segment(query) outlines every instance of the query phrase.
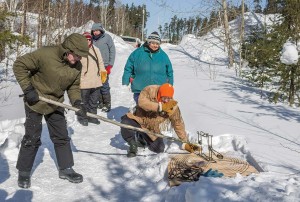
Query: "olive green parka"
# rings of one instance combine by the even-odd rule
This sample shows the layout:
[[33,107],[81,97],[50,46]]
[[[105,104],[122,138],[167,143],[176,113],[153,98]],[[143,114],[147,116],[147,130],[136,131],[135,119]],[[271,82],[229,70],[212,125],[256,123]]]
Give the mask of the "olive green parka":
[[[80,87],[80,75],[82,66],[79,60],[75,65],[69,64],[66,53],[71,52],[83,57],[87,57],[89,49],[86,38],[79,34],[74,33],[67,37],[61,45],[55,46],[43,47],[31,53],[29,53],[17,58],[13,66],[13,70],[16,78],[20,86],[23,91],[31,85],[33,86],[39,95],[52,100],[60,102],[64,102],[64,93],[66,91],[70,100],[73,105],[76,100],[81,100]],[[26,103],[31,109],[41,114],[48,114],[53,112],[58,108],[56,106],[40,101],[34,105],[30,106]]]

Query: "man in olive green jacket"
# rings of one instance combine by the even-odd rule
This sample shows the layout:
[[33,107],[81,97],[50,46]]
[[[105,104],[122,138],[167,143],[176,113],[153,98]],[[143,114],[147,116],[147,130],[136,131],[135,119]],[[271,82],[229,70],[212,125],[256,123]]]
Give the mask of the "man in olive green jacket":
[[32,168],[38,149],[41,144],[42,121],[43,115],[47,124],[51,140],[53,142],[56,155],[60,178],[69,180],[70,182],[77,183],[82,182],[83,176],[77,173],[71,168],[74,164],[66,122],[63,108],[52,105],[39,100],[39,95],[55,101],[63,102],[65,90],[73,106],[81,109],[75,113],[79,116],[86,116],[86,111],[81,103],[80,84],[80,75],[82,66],[80,62],[81,57],[87,57],[89,49],[86,38],[80,34],[74,33],[67,37],[61,45],[55,46],[43,47],[31,53],[29,53],[17,58],[13,66],[13,70],[16,78],[20,86],[24,93],[25,111],[26,116],[25,127],[25,134],[22,140],[16,167],[19,171],[18,182],[19,187],[24,188],[29,188],[31,184],[30,176]]

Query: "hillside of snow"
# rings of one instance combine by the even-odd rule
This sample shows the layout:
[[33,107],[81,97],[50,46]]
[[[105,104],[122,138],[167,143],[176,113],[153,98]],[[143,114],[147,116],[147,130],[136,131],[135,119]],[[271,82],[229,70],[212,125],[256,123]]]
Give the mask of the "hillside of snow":
[[[102,121],[100,125],[90,124],[87,128],[77,123],[75,113],[69,110],[66,115],[69,134],[72,140],[72,147],[75,164],[74,169],[83,175],[84,181],[79,184],[73,184],[65,180],[59,179],[53,145],[49,137],[46,123],[43,121],[42,143],[37,155],[32,172],[32,185],[30,189],[20,189],[17,184],[17,171],[15,167],[21,139],[24,134],[24,125],[25,118],[22,99],[17,96],[22,93],[15,79],[12,70],[11,62],[8,66],[8,76],[1,74],[1,79],[6,78],[0,84],[0,201],[93,201],[186,201],[190,202],[203,201],[300,201],[300,166],[299,162],[300,144],[299,124],[300,120],[300,110],[283,104],[272,104],[260,98],[259,90],[249,86],[246,82],[235,76],[234,70],[226,68],[227,60],[220,28],[216,28],[210,33],[200,38],[190,35],[185,36],[179,45],[162,44],[162,49],[167,52],[173,65],[174,75],[175,99],[178,101],[190,140],[196,143],[197,139],[197,131],[203,131],[213,135],[213,147],[224,154],[246,160],[262,172],[245,177],[238,175],[232,178],[224,178],[200,177],[199,181],[195,182],[184,183],[176,187],[169,187],[167,177],[167,166],[172,154],[177,153],[184,153],[176,142],[165,141],[166,149],[163,154],[156,154],[146,149],[139,149],[137,157],[128,159],[126,155],[128,146],[121,137],[119,127]],[[129,87],[120,85],[125,63],[133,48],[116,35],[109,33],[113,38],[117,49],[116,61],[111,73],[110,80],[112,99],[112,109],[108,114],[98,111],[98,115],[120,122],[121,116],[127,112],[134,103]],[[92,21],[83,27],[70,29],[69,33],[76,32],[81,33],[90,29]],[[256,17],[249,15],[248,21],[255,22]],[[164,133],[177,137],[172,133],[167,131]],[[231,22],[232,30],[237,25]],[[6,69],[3,62],[0,67]],[[9,57],[15,58],[15,54]]]

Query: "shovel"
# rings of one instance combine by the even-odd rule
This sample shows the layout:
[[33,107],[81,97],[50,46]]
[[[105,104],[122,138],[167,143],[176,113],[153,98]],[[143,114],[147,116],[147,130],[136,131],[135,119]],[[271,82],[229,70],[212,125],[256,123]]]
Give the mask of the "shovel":
[[[92,118],[96,118],[105,122],[107,122],[118,126],[136,131],[137,131],[149,134],[149,135],[153,135],[157,137],[164,138],[173,141],[177,141],[182,143],[183,141],[177,138],[173,137],[166,136],[162,134],[158,133],[155,133],[146,129],[144,129],[132,126],[125,124],[123,124],[101,116],[87,112],[87,116]],[[80,109],[73,107],[69,105],[52,100],[41,96],[39,96],[39,100],[44,101],[44,102],[68,109],[76,112],[80,110]]]

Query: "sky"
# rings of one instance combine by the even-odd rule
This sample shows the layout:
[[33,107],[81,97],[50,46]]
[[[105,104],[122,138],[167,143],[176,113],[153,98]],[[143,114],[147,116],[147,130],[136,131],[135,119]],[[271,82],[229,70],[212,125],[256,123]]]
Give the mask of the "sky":
[[[0,64],[0,69],[7,69],[7,77],[0,73],[0,153],[0,201],[15,202],[37,202],[41,201],[54,202],[58,201],[71,202],[81,201],[94,202],[110,201],[180,202],[213,201],[217,202],[244,201],[271,202],[276,201],[287,202],[300,200],[300,166],[299,162],[300,142],[299,126],[300,120],[300,107],[291,107],[285,103],[271,104],[267,98],[260,96],[261,89],[256,88],[248,82],[235,76],[235,71],[227,67],[227,54],[224,50],[223,33],[219,27],[206,35],[199,38],[189,35],[185,36],[179,45],[162,44],[162,48],[168,55],[173,65],[175,94],[174,98],[178,103],[190,142],[197,143],[197,131],[202,131],[213,135],[213,148],[222,153],[225,157],[247,162],[261,172],[244,176],[238,173],[232,177],[217,178],[200,176],[200,180],[193,182],[185,182],[175,187],[170,187],[167,175],[167,167],[172,157],[177,154],[188,155],[180,147],[181,142],[164,140],[166,147],[164,153],[156,154],[146,149],[139,148],[137,157],[128,159],[126,155],[128,147],[120,135],[120,128],[102,120],[100,125],[89,124],[86,128],[79,124],[74,113],[68,110],[65,114],[75,162],[74,170],[82,174],[84,178],[83,183],[73,184],[59,178],[53,145],[49,137],[47,126],[43,120],[42,143],[33,166],[30,189],[19,189],[17,183],[17,171],[15,167],[21,140],[24,134],[24,124],[25,118],[23,101],[18,95],[22,93],[12,71],[12,61],[16,58],[15,52]],[[130,45],[126,44],[121,38],[108,32],[112,36],[116,46],[116,60],[110,78],[112,101],[112,110],[108,113],[98,111],[99,116],[119,122],[122,116],[135,105],[129,86],[122,86],[121,81],[124,66],[129,55],[135,49]],[[259,19],[271,22],[273,16],[265,18],[261,15],[255,16],[247,14],[245,18],[246,26],[256,26]],[[93,21],[83,27],[66,30],[68,34],[75,32],[80,33],[91,27]],[[235,21],[230,23],[234,36],[238,36],[238,23]],[[172,131],[164,131],[163,135],[177,137]],[[204,141],[203,150],[207,153],[207,145]],[[30,49],[22,48],[21,52],[29,52]],[[69,104],[67,98],[64,104]],[[234,46],[235,51],[239,46]]]
[[161,25],[163,26],[165,23],[169,23],[172,17],[176,14],[178,17],[182,17],[197,16],[201,11],[201,15],[204,15],[209,7],[208,6],[207,0],[202,1],[201,5],[198,0],[171,0],[173,1],[161,0],[121,0],[123,4],[128,3],[130,6],[132,2],[136,5],[141,5],[145,4],[147,8],[148,12],[150,12],[150,16],[147,23],[145,28],[147,31],[147,35],[154,31],[158,31],[158,26]]
[[[119,0],[124,4],[128,3],[130,6],[132,2],[136,5],[141,5],[145,4],[147,8],[148,12],[150,12],[150,16],[147,23],[145,28],[148,36],[152,31],[157,31],[160,24],[163,28],[165,23],[170,23],[172,17],[176,14],[178,18],[186,18],[193,17],[199,15],[202,17],[208,17],[211,11],[212,7],[212,0]],[[240,4],[240,0],[231,0],[227,1],[234,5],[239,6]],[[245,3],[251,7],[253,0],[245,0]],[[263,6],[265,4],[265,0],[261,0]]]

